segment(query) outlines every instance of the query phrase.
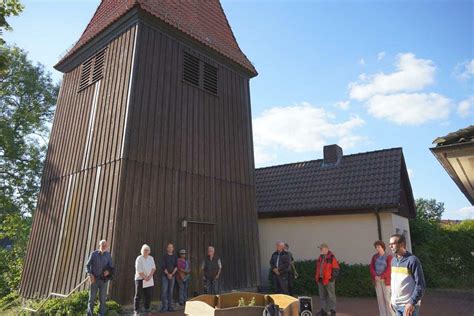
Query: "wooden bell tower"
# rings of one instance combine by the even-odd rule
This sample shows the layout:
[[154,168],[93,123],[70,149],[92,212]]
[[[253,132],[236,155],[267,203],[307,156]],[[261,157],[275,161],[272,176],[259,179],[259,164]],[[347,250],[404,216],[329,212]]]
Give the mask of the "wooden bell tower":
[[110,288],[111,296],[122,303],[130,302],[133,297],[134,261],[144,243],[149,244],[156,261],[161,257],[167,242],[174,242],[176,249],[187,248],[192,263],[194,291],[200,291],[199,265],[209,244],[213,244],[223,263],[222,285],[225,290],[257,287],[260,277],[257,214],[255,204],[254,164],[249,87],[249,79],[257,75],[256,70],[239,48],[219,1],[105,0],[100,3],[92,19],[79,40],[72,49],[55,67],[64,73],[56,111],[21,284],[21,294],[25,297],[45,297],[50,292],[67,293],[86,277],[84,267],[86,258],[101,238],[109,240],[117,275]]

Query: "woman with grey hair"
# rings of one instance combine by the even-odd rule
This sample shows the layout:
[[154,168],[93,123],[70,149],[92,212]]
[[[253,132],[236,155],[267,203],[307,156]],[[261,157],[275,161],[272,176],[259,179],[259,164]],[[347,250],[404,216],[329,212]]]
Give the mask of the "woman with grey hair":
[[144,297],[144,306],[146,312],[150,311],[150,308],[152,293],[154,286],[153,275],[156,270],[156,266],[153,258],[150,254],[151,251],[149,246],[146,244],[144,244],[141,249],[141,254],[136,258],[135,265],[136,272],[135,275],[135,287],[134,308],[135,314],[139,314],[139,307],[141,298]]

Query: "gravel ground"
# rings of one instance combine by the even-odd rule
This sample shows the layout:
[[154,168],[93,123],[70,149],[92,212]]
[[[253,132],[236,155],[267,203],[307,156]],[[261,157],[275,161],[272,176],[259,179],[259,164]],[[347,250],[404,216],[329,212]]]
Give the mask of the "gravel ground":
[[[422,301],[422,306],[420,311],[420,315],[425,316],[474,316],[474,290],[429,290],[426,294]],[[375,298],[352,298],[338,297],[337,308],[337,316],[378,316],[378,312],[377,303]],[[151,306],[155,309],[147,315],[181,316],[185,314],[182,309],[172,313],[157,313],[159,305],[154,304]],[[317,297],[313,297],[313,305],[318,309],[319,303]],[[129,312],[124,314],[131,314],[129,309]]]

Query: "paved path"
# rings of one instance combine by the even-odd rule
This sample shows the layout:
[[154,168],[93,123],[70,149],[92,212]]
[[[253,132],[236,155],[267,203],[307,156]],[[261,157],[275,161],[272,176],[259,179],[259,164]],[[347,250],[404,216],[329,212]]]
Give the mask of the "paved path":
[[[422,303],[421,312],[421,316],[474,316],[474,290],[467,291],[455,290],[430,290],[425,296]],[[342,297],[338,299],[338,316],[379,316],[378,312],[377,303],[375,298],[346,298]],[[171,313],[160,313],[154,312],[147,315],[184,316],[183,310]],[[316,297],[313,297],[313,303],[315,307],[319,307],[319,302]]]

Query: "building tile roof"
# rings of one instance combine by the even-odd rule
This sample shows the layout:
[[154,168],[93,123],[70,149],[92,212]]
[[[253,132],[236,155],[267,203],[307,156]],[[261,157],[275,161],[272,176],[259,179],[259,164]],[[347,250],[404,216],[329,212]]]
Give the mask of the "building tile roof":
[[[256,169],[256,193],[257,207],[260,217],[270,217],[293,213],[319,213],[327,211],[373,210],[376,208],[393,207],[397,208],[402,203],[402,181],[409,181],[401,147],[383,150],[342,156],[336,164],[326,164],[323,159]],[[407,199],[413,201],[410,184],[406,191],[408,195]],[[408,212],[414,214],[414,207]],[[404,180],[402,174],[407,174]]]
[[465,128],[460,129],[445,136],[439,137],[437,137],[433,142],[434,145],[435,143],[437,148],[438,147],[456,144],[467,143],[474,143],[474,125],[472,125]]
[[73,47],[61,60],[58,64],[60,64],[70,57],[78,50],[134,7],[137,6],[164,22],[181,31],[189,36],[242,66],[253,75],[257,74],[256,70],[250,61],[240,49],[234,36],[219,0],[174,1],[170,0],[102,0],[93,17],[87,26],[80,38]]

